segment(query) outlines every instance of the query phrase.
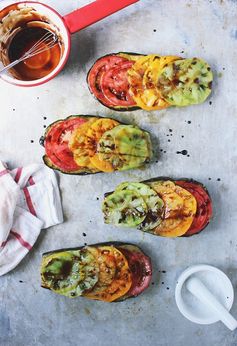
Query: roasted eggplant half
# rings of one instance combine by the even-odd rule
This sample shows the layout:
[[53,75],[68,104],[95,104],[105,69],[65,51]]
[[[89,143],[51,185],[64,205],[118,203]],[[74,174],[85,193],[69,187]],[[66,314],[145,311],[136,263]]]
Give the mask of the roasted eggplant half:
[[119,122],[111,118],[103,118],[98,116],[82,115],[73,115],[63,120],[59,120],[48,126],[43,137],[39,140],[45,149],[45,154],[42,159],[46,165],[51,168],[67,174],[74,174],[78,175],[93,174],[101,172],[111,172],[139,168],[150,162],[153,156],[152,145],[149,133],[134,125],[127,125]]
[[135,227],[145,232],[155,235],[166,237],[171,237],[190,236],[201,232],[208,224],[212,217],[212,202],[209,194],[204,185],[191,179],[173,179],[165,177],[159,177],[138,183],[136,182],[126,182],[118,185],[114,191],[106,194],[102,206],[102,211],[104,215],[104,223],[111,224],[120,227]]
[[186,59],[176,56],[160,56],[156,54],[144,55],[133,53],[120,52],[111,54],[101,57],[95,62],[89,71],[87,77],[87,83],[90,91],[95,98],[106,107],[118,111],[130,111],[140,109],[149,111],[165,109],[171,106],[187,106],[204,102],[211,92],[213,76],[210,66],[202,59],[194,58]]
[[71,298],[82,296],[89,299],[98,300],[108,302],[122,301],[139,295],[149,286],[152,275],[152,266],[150,258],[136,245],[119,242],[110,242],[106,243],[94,244],[89,246],[51,251],[43,254],[42,259],[40,273],[41,271],[41,286],[61,295]]

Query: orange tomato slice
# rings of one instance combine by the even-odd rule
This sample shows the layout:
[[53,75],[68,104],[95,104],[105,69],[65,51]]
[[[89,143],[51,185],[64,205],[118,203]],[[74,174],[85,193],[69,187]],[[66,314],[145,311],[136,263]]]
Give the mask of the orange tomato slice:
[[112,246],[102,246],[98,248],[99,254],[97,258],[99,266],[99,278],[97,283],[93,289],[89,292],[82,295],[87,298],[95,300],[99,300],[109,302],[111,302],[125,295],[129,290],[132,284],[132,278],[129,267],[128,262],[125,256],[116,248]]
[[158,194],[164,201],[165,209],[162,222],[154,229],[150,232],[157,235],[167,237],[175,237],[180,236],[186,233],[191,226],[193,221],[196,214],[197,207],[197,203],[195,197],[191,193],[170,181],[159,181],[149,184]]
[[100,155],[96,153],[93,157],[90,157],[90,160],[93,165],[99,170],[103,172],[113,172],[115,170],[113,166],[110,162],[103,160],[101,160]]
[[87,139],[89,151],[90,161],[94,167],[95,167],[103,172],[113,172],[114,170],[112,164],[104,160],[101,160],[99,156],[96,152],[97,148],[97,145],[100,139],[105,132],[119,125],[119,122],[116,121],[112,119],[106,118],[101,118],[103,119],[99,119],[90,126],[87,132]]

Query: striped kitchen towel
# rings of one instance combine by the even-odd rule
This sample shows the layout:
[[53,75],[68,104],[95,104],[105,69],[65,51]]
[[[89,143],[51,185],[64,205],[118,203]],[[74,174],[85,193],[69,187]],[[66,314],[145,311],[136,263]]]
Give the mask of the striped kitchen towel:
[[60,194],[56,177],[54,172],[41,164],[32,164],[25,167],[17,168],[13,170],[9,170],[5,164],[0,161],[0,276],[5,274],[14,268],[25,256],[34,244],[42,228],[46,228],[63,222],[63,217]]

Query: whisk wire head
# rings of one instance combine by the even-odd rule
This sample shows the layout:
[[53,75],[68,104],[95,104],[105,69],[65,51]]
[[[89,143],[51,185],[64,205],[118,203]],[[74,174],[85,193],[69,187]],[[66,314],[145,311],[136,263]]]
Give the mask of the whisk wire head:
[[51,32],[47,32],[22,56],[22,59],[24,59],[32,57],[45,51],[50,49],[58,43],[58,38],[56,34]]

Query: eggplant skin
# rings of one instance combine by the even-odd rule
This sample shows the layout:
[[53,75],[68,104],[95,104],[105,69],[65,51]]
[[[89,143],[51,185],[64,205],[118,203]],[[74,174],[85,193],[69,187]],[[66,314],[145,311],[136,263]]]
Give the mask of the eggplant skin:
[[[119,246],[128,245],[134,247],[134,251],[135,249],[139,252],[143,254],[148,257],[140,247],[134,244],[130,243],[121,242],[117,241],[113,241],[115,242],[106,242],[91,244],[87,246],[90,246],[94,247],[105,246],[113,246],[117,248],[121,247]],[[67,248],[63,248],[51,251],[46,252],[42,254],[42,257],[58,253],[63,251],[67,251],[80,250],[86,247],[86,246],[78,246],[80,247]],[[115,303],[122,302],[128,299],[135,298],[137,297],[135,296],[126,296],[122,297],[112,302]],[[50,288],[41,285],[42,288],[48,289]]]
[[65,171],[62,169],[53,164],[47,155],[44,155],[42,158],[45,165],[54,170],[56,170],[64,174],[73,175],[78,175],[83,176],[87,175],[96,174],[103,173],[101,172],[94,172],[87,169],[83,171],[82,170],[82,169],[78,171],[71,172]]
[[140,247],[134,244],[130,243],[121,242],[117,241],[112,241],[114,242],[105,242],[90,244],[86,246],[82,246],[69,248],[62,248],[55,250],[46,252],[42,254],[42,256],[46,256],[64,251],[73,251],[80,250],[87,247],[87,246],[90,247],[109,246],[120,247],[118,246],[128,245],[133,246],[138,249],[137,250],[141,252],[148,257]]
[[[212,200],[210,195],[205,185],[193,179],[185,178],[173,178],[165,176],[161,176],[159,177],[153,178],[146,180],[140,182],[142,183],[146,183],[160,181],[168,181],[166,180],[175,181],[182,181],[191,182],[200,185],[205,191],[208,195],[210,199],[210,200],[212,204]],[[191,235],[182,235],[182,237],[184,237],[188,238],[199,234],[200,233],[209,225],[210,221],[213,218],[210,218],[209,222],[198,232]],[[104,195],[104,197],[106,197],[114,192],[114,191],[110,192],[106,192]],[[153,234],[151,233],[150,233],[151,235]]]
[[133,111],[140,110],[141,108],[137,106],[125,107],[110,107],[101,102],[91,91],[90,88],[88,81],[89,74],[94,65],[98,59],[113,55],[125,54],[130,55],[140,56],[144,56],[143,54],[130,52],[118,52],[116,53],[107,54],[103,56],[102,56],[96,60],[94,64],[92,65],[87,74],[86,80],[87,82],[88,88],[92,96],[101,104],[105,107],[118,112]]

